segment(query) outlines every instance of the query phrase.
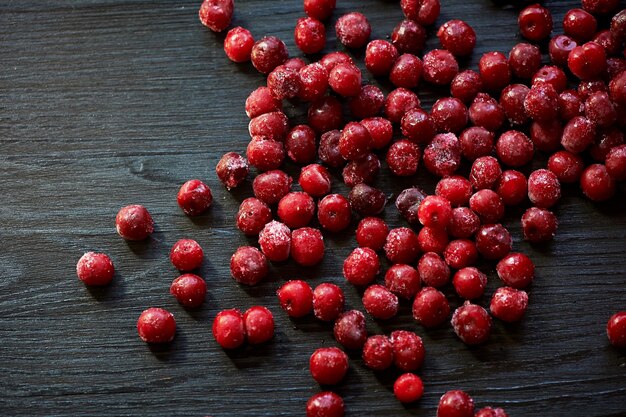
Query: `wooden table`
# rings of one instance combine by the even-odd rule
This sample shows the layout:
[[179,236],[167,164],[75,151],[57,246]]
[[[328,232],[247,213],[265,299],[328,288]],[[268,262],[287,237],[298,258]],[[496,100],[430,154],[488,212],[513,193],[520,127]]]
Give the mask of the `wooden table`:
[[[197,22],[198,1],[81,0],[24,1],[0,1],[0,235],[0,414],[4,416],[302,416],[306,400],[320,389],[308,373],[308,358],[316,347],[335,345],[330,327],[311,318],[291,321],[278,306],[275,289],[287,279],[306,278],[313,286],[328,280],[344,287],[350,308],[362,309],[359,291],[343,281],[341,262],[356,244],[352,234],[326,235],[327,254],[321,266],[303,270],[290,263],[272,266],[270,279],[254,288],[242,288],[229,277],[229,258],[238,246],[255,242],[236,230],[233,219],[240,201],[251,195],[250,182],[229,194],[216,178],[214,166],[225,151],[243,152],[249,138],[243,105],[248,93],[265,81],[250,65],[229,63],[222,50],[223,34],[213,34]],[[520,325],[508,326],[496,321],[492,338],[483,346],[470,348],[459,342],[449,327],[426,332],[412,320],[408,302],[402,305],[400,316],[389,322],[367,321],[371,334],[410,328],[424,337],[428,357],[420,373],[426,383],[424,399],[406,408],[394,399],[391,388],[397,371],[375,374],[365,368],[358,353],[351,354],[351,370],[336,390],[345,398],[348,416],[434,416],[439,397],[450,388],[470,391],[478,406],[504,406],[511,416],[626,416],[626,353],[609,346],[604,329],[610,314],[626,308],[626,202],[623,184],[617,197],[605,204],[594,204],[584,199],[576,186],[564,186],[564,197],[556,209],[561,226],[553,243],[534,247],[521,240],[519,220],[524,208],[510,209],[505,222],[514,235],[514,249],[528,253],[538,266],[526,319]],[[475,68],[481,53],[492,49],[506,52],[520,40],[516,27],[517,11],[482,0],[446,0],[438,24],[460,16],[475,28],[480,41],[468,65]],[[256,304],[267,305],[275,314],[277,329],[274,340],[264,346],[225,352],[215,344],[209,327],[218,310],[235,307],[244,309]],[[200,272],[210,287],[206,302],[200,311],[186,312],[167,291],[177,273],[168,260],[169,247],[181,237],[196,238],[205,249],[206,261]],[[296,18],[303,15],[301,1],[238,1],[233,24],[249,27],[257,38],[270,33],[281,37],[295,56],[292,32]],[[157,305],[173,311],[179,324],[176,339],[169,347],[150,348],[137,337],[135,323],[142,309]],[[144,203],[156,221],[156,233],[146,242],[127,243],[115,234],[114,217],[120,206]],[[118,270],[113,284],[105,289],[88,289],[75,278],[75,262],[87,250],[108,252]],[[374,25],[373,38],[385,38],[402,16],[397,1],[341,0],[334,18],[354,9],[366,13]],[[187,218],[176,205],[177,188],[189,178],[202,178],[212,187],[216,203],[207,215]],[[377,183],[391,195],[414,183],[432,192],[436,181],[421,169],[417,177],[398,181],[385,169]],[[579,6],[578,1],[546,1],[558,23],[568,8]],[[423,87],[419,93],[427,109],[444,91]],[[383,216],[393,226],[405,225],[391,203]],[[482,264],[490,279],[488,295],[499,285],[492,264]],[[286,104],[287,112],[300,122],[305,108]],[[327,51],[337,48],[331,29]],[[437,38],[431,35],[427,49],[438,47]],[[345,193],[338,176],[333,190]],[[546,156],[540,156],[534,166],[545,165]],[[459,303],[448,288],[453,307]],[[290,174],[299,168],[287,163]]]

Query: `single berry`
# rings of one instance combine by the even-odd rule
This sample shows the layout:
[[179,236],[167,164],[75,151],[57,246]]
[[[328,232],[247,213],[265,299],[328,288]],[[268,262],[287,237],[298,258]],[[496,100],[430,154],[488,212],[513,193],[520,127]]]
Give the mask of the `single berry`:
[[236,218],[237,228],[248,236],[257,236],[266,224],[272,220],[272,215],[270,207],[265,203],[259,199],[251,197],[244,200],[240,206]]
[[212,329],[213,336],[218,344],[225,349],[234,349],[240,346],[244,343],[246,335],[245,330],[245,324],[243,316],[239,310],[235,309],[231,309],[229,310],[223,310],[218,313],[213,322]]
[[375,251],[369,248],[360,248],[360,247],[353,250],[343,263],[343,275],[347,281],[355,285],[366,285],[375,280],[376,276],[380,271],[380,263],[377,255]]
[[322,385],[334,385],[339,383],[345,376],[348,370],[348,356],[340,349],[333,346],[328,348],[318,348],[311,356],[309,362],[310,373],[315,381]]
[[310,313],[313,307],[313,293],[310,286],[305,282],[301,280],[292,280],[287,282],[277,290],[277,294],[281,308],[291,317],[298,318],[302,317]]
[[119,235],[126,240],[138,241],[146,239],[147,237],[151,235],[154,229],[154,222],[148,210],[143,205],[130,205],[120,209],[116,217],[116,230]]
[[418,369],[422,366],[424,359],[425,351],[422,338],[413,332],[402,330],[395,330],[390,335],[390,339],[393,347],[394,355],[394,363],[396,367],[403,371],[413,371]]
[[345,301],[345,297],[341,288],[334,284],[330,283],[322,283],[315,288],[312,299],[314,315],[318,319],[324,321],[334,321],[344,311]]
[[350,310],[340,315],[338,319],[335,322],[333,330],[335,339],[347,349],[354,350],[362,348],[366,341],[367,337],[366,323],[364,314],[357,310]]
[[411,373],[405,373],[396,379],[393,388],[395,397],[402,403],[409,403],[417,401],[423,396],[423,383],[420,377]]
[[320,231],[317,229],[307,227],[303,227],[292,231],[291,255],[292,259],[298,264],[302,266],[312,266],[321,262],[324,256],[325,248],[323,237]]
[[322,392],[314,395],[307,401],[306,408],[306,417],[344,417],[344,403],[342,398],[338,395],[332,392]]
[[191,271],[200,267],[203,261],[204,253],[202,248],[194,239],[181,239],[172,246],[170,253],[170,260],[176,269],[183,271]]
[[505,285],[518,289],[522,289],[525,288],[531,284],[534,278],[535,267],[534,264],[529,257],[521,253],[510,253],[498,262],[496,269],[498,275]]
[[238,282],[245,285],[254,285],[258,283],[267,276],[269,269],[265,255],[256,248],[249,246],[243,246],[238,248],[236,252],[231,256],[230,267],[232,277]]
[[453,278],[453,285],[457,294],[464,299],[470,300],[478,298],[482,296],[485,290],[487,283],[487,276],[475,267],[465,267],[456,272]]
[[266,224],[260,232],[258,241],[261,250],[268,260],[275,262],[281,262],[286,260],[289,258],[291,250],[291,230],[285,224],[275,221],[271,221]]
[[456,309],[452,316],[451,323],[454,331],[457,335],[465,344],[474,345],[484,343],[489,337],[491,333],[492,320],[487,311],[481,306],[466,301],[463,305]]
[[524,291],[509,287],[500,287],[493,294],[490,304],[490,310],[493,316],[505,322],[515,322],[521,320],[527,308],[528,302],[528,294]]
[[412,313],[415,320],[423,326],[429,328],[435,327],[445,322],[450,314],[450,306],[444,294],[432,287],[425,287],[419,292],[414,300],[412,307]]
[[274,334],[274,320],[273,315],[270,310],[262,306],[253,306],[246,311],[243,315],[244,324],[247,341],[251,344],[261,344],[271,339]]
[[437,417],[474,417],[474,403],[472,398],[468,394],[463,391],[457,390],[453,390],[445,393],[440,399],[437,410]]
[[139,336],[144,342],[151,343],[167,343],[172,341],[175,335],[176,329],[176,322],[173,315],[167,310],[160,308],[151,307],[143,311],[139,317],[137,323],[137,328]]
[[394,356],[393,346],[389,338],[383,335],[375,335],[368,338],[363,348],[363,353],[362,355],[365,365],[369,368],[375,371],[383,371],[388,368],[393,364]]
[[114,266],[112,261],[109,256],[103,253],[87,252],[79,259],[76,268],[78,278],[87,285],[101,286],[109,284],[112,280],[114,275]]

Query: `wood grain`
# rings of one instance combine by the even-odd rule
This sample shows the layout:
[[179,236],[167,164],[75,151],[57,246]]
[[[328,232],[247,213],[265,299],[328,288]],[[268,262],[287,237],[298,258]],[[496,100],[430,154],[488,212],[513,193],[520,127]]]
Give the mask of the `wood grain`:
[[[305,401],[319,389],[308,373],[308,356],[319,346],[334,345],[330,326],[308,319],[291,320],[279,309],[274,292],[283,280],[304,277],[313,285],[330,280],[344,287],[350,308],[362,309],[359,291],[343,282],[340,263],[355,244],[353,236],[326,234],[327,255],[322,265],[305,271],[290,263],[272,266],[271,279],[255,288],[238,287],[229,276],[228,261],[235,248],[250,241],[235,229],[233,218],[240,200],[251,195],[250,183],[232,193],[226,192],[213,173],[216,162],[227,150],[243,151],[248,140],[243,101],[264,79],[248,65],[234,65],[225,58],[221,45],[224,35],[208,32],[197,20],[198,1],[93,0],[0,1],[0,190],[3,199],[0,218],[0,414],[8,416],[302,416]],[[427,387],[423,401],[405,408],[394,399],[391,389],[396,372],[376,374],[366,370],[357,353],[352,354],[351,371],[337,390],[345,398],[348,416],[434,416],[439,396],[449,389],[469,390],[478,406],[503,406],[511,416],[626,416],[626,354],[609,346],[603,329],[610,314],[626,308],[626,202],[623,185],[618,196],[607,204],[591,204],[576,187],[567,187],[557,210],[561,224],[554,243],[535,248],[520,240],[519,218],[524,208],[510,210],[504,223],[512,229],[515,249],[529,253],[538,267],[527,318],[516,327],[496,323],[492,339],[484,346],[470,349],[459,342],[449,328],[425,331],[412,321],[409,304],[403,305],[400,317],[388,323],[368,321],[371,333],[412,328],[425,338],[427,360],[421,374]],[[460,15],[475,28],[479,38],[477,50],[466,64],[474,68],[481,53],[490,50],[508,51],[518,40],[515,10],[483,0],[446,0],[438,24]],[[273,343],[226,353],[211,339],[210,322],[220,308],[246,308],[255,304],[267,305],[275,314],[278,329]],[[193,237],[205,247],[206,261],[200,272],[210,286],[206,304],[199,311],[185,312],[167,292],[176,274],[167,257],[171,245],[181,237]],[[292,33],[295,19],[302,15],[301,1],[238,1],[234,24],[249,27],[257,38],[267,33],[281,36],[295,55]],[[180,329],[172,346],[151,349],[138,339],[134,326],[139,313],[149,306],[163,306],[174,313]],[[146,242],[126,243],[114,233],[114,216],[121,206],[133,203],[146,204],[156,220],[157,232]],[[114,284],[104,289],[86,289],[75,277],[75,262],[87,250],[105,251],[113,258],[117,271]],[[215,204],[210,213],[193,220],[183,215],[174,201],[178,187],[189,178],[203,178],[214,190]],[[349,10],[363,10],[374,25],[373,37],[384,38],[402,17],[397,1],[340,1],[334,19]],[[414,183],[432,192],[435,181],[422,171],[414,178],[398,181],[384,171],[377,184],[392,195]],[[546,1],[558,23],[567,9],[579,5],[579,1]],[[445,91],[420,87],[420,95],[427,108]],[[391,205],[383,216],[392,226],[404,225]],[[483,264],[490,277],[488,295],[499,285],[491,264]],[[296,120],[302,120],[303,107],[288,105],[286,110]],[[327,51],[338,48],[330,29]],[[427,48],[435,48],[438,40],[432,35]],[[299,167],[287,164],[287,170],[295,174]],[[345,193],[337,177],[335,190]],[[459,302],[448,290],[454,306]]]

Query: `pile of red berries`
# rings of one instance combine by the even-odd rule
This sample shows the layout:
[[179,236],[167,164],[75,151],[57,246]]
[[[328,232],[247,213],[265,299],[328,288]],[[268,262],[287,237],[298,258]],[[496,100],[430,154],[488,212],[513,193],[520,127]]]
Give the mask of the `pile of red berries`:
[[[539,43],[550,38],[554,26],[549,10],[536,3],[519,12],[519,33],[531,43],[517,43],[508,54],[488,51],[480,59],[477,71],[460,69],[458,59],[472,54],[477,39],[473,28],[462,20],[449,20],[436,31],[442,47],[423,54],[427,30],[439,18],[440,0],[403,0],[399,2],[406,19],[398,23],[389,40],[369,40],[372,28],[365,14],[354,12],[341,16],[335,25],[336,37],[347,49],[365,49],[364,66],[375,77],[387,77],[395,88],[386,95],[376,84],[362,85],[362,72],[347,52],[332,52],[309,64],[300,58],[290,58],[285,43],[274,35],[255,40],[250,31],[239,26],[228,31],[224,41],[225,54],[234,62],[248,62],[266,77],[266,84],[251,92],[245,103],[251,139],[243,156],[232,151],[224,155],[216,166],[217,176],[229,191],[246,180],[252,167],[256,172],[252,185],[254,196],[241,202],[235,225],[247,236],[258,237],[258,247],[242,246],[231,256],[231,276],[242,285],[257,285],[269,274],[269,264],[292,260],[303,267],[319,264],[325,256],[324,232],[332,233],[347,230],[355,214],[361,217],[356,233],[357,246],[342,263],[345,281],[364,288],[362,301],[365,312],[384,321],[396,316],[401,300],[411,300],[414,319],[426,329],[449,322],[459,339],[471,346],[489,339],[493,317],[508,323],[522,320],[529,302],[528,288],[535,278],[534,264],[527,255],[513,251],[511,233],[500,223],[508,207],[532,203],[520,219],[524,238],[533,243],[552,241],[559,223],[551,210],[561,199],[561,184],[579,183],[584,195],[595,202],[609,200],[617,191],[617,182],[626,180],[626,46],[626,9],[616,14],[618,0],[582,0],[582,9],[572,9],[564,16],[563,33],[549,40],[550,65],[543,65]],[[291,280],[276,291],[281,306],[291,318],[312,314],[321,321],[334,321],[334,337],[346,350],[361,350],[365,365],[378,372],[393,365],[405,373],[394,383],[394,393],[401,402],[413,402],[422,397],[423,381],[414,373],[425,359],[422,339],[414,333],[402,330],[368,337],[365,316],[360,310],[345,311],[345,295],[338,285],[326,282],[313,289],[304,280]],[[270,310],[257,306],[242,314],[237,310],[220,311],[213,324],[214,337],[223,348],[236,348],[246,341],[259,344],[272,338],[274,325]],[[414,176],[420,165],[440,179],[432,196],[415,186],[400,192],[394,204],[409,226],[390,229],[379,216],[387,206],[387,193],[372,186],[380,171],[383,158],[393,176]],[[336,0],[304,0],[305,17],[297,20],[294,32],[295,45],[305,54],[319,54],[327,44],[325,22],[333,13]],[[347,355],[338,348],[320,348],[311,355],[310,372],[318,383],[330,386],[341,381],[349,368]],[[175,318],[163,309],[148,309],[137,323],[141,338],[149,342],[164,342],[174,338]],[[483,408],[474,414],[473,400],[464,391],[449,391],[441,397],[437,417],[507,416],[502,409]],[[127,239],[145,239],[152,231],[152,220],[145,207],[131,206],[121,209],[117,219],[118,234]],[[106,255],[89,253],[79,260],[78,275],[87,284],[106,285],[113,276],[113,264]],[[230,25],[234,10],[234,0],[204,0],[199,12],[201,22],[213,31],[223,31]],[[203,302],[207,284],[197,275],[185,274],[175,280],[170,291],[185,307],[197,307]],[[187,215],[200,214],[212,203],[211,191],[197,179],[183,185],[177,200]],[[181,240],[172,249],[171,260],[181,272],[196,269],[202,261],[202,248],[193,240]],[[343,399],[328,390],[309,399],[306,416],[344,416]],[[492,294],[488,310],[473,301],[484,295],[488,276],[475,267],[480,258],[492,261],[503,285]],[[437,100],[429,112],[422,108],[416,89],[421,82],[450,88],[450,96]],[[611,344],[626,346],[626,311],[613,316],[606,327]],[[284,99],[307,104],[307,124],[292,126],[283,109]],[[545,169],[534,170],[527,176],[522,172],[538,152],[550,155]],[[302,191],[292,191],[294,179],[282,169],[286,160],[302,167],[297,181]],[[340,169],[343,182],[350,190],[347,196],[332,193],[333,173]],[[462,304],[453,311],[441,288],[451,283]],[[598,24],[614,14],[608,29],[598,30]],[[460,174],[464,160],[472,165],[466,177]],[[382,253],[391,266],[383,273]],[[343,113],[343,102],[350,109],[350,119]],[[384,276],[384,285],[375,284],[378,276]],[[320,228],[310,226],[316,217]]]

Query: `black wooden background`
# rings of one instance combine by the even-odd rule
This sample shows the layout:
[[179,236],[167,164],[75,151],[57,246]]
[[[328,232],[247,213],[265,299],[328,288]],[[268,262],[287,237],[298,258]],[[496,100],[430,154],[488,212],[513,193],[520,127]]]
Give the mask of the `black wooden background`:
[[[222,52],[223,34],[212,34],[197,19],[198,1],[93,0],[15,1],[0,1],[0,329],[0,416],[54,416],[303,416],[305,401],[320,388],[309,375],[308,358],[316,347],[334,345],[330,327],[311,319],[291,320],[279,309],[274,290],[287,279],[306,278],[313,286],[328,280],[343,286],[351,308],[362,309],[359,291],[343,281],[341,262],[356,244],[352,234],[326,235],[327,254],[321,266],[303,271],[290,263],[272,267],[271,278],[254,288],[241,288],[229,277],[228,262],[233,251],[249,241],[235,228],[233,219],[240,201],[251,194],[250,182],[231,194],[218,182],[213,167],[225,151],[244,151],[248,138],[244,102],[249,92],[265,81],[249,64],[235,65]],[[626,416],[626,352],[610,347],[604,332],[611,313],[626,309],[626,219],[624,186],[610,203],[592,204],[574,186],[566,188],[557,210],[561,226],[553,243],[534,248],[521,240],[519,222],[523,207],[508,211],[505,223],[514,232],[514,249],[530,254],[538,266],[526,320],[511,327],[496,321],[492,339],[485,345],[470,349],[457,340],[450,328],[424,332],[411,318],[409,303],[402,306],[401,315],[387,323],[368,321],[371,334],[411,328],[424,337],[428,357],[421,372],[426,392],[420,403],[405,407],[395,400],[391,389],[396,373],[374,374],[365,368],[358,354],[353,354],[348,378],[335,389],[344,397],[348,416],[434,416],[439,397],[449,389],[464,389],[473,395],[477,406],[504,406],[511,416]],[[445,0],[438,24],[461,16],[477,30],[478,47],[468,65],[474,68],[481,53],[491,49],[506,52],[520,39],[516,27],[517,11],[485,0]],[[267,305],[275,314],[277,329],[274,340],[264,346],[225,352],[213,340],[210,329],[213,317],[221,308],[246,308],[256,304]],[[199,311],[187,312],[167,292],[177,273],[167,259],[170,246],[182,236],[197,239],[206,251],[206,261],[200,272],[210,288],[206,303]],[[270,33],[284,38],[293,56],[297,54],[292,33],[296,18],[303,15],[302,1],[238,0],[233,24],[247,26],[257,38]],[[179,328],[172,346],[151,349],[136,336],[135,323],[142,309],[158,305],[175,313]],[[156,220],[156,233],[146,242],[127,243],[115,234],[114,217],[120,206],[144,203]],[[333,19],[350,10],[364,11],[373,24],[373,37],[385,38],[402,16],[397,1],[340,0]],[[113,285],[104,289],[87,289],[75,276],[75,262],[87,250],[104,251],[113,258],[117,271]],[[205,180],[212,188],[216,202],[208,214],[195,219],[184,216],[174,199],[180,184],[193,177]],[[418,177],[399,182],[384,171],[377,184],[393,195],[412,183],[433,192],[434,180],[421,170]],[[554,13],[557,32],[566,9],[580,5],[578,1],[545,1]],[[499,285],[491,263],[483,265],[490,278],[488,296]],[[383,214],[392,226],[404,225],[391,205]],[[432,103],[434,90],[419,90],[427,109]],[[303,108],[286,105],[289,114],[301,119]],[[331,28],[327,51],[338,48]],[[439,41],[432,35],[427,49],[436,48]],[[338,177],[333,190],[345,192]],[[287,164],[288,172],[297,173],[297,167]],[[459,302],[449,291],[454,307]]]

